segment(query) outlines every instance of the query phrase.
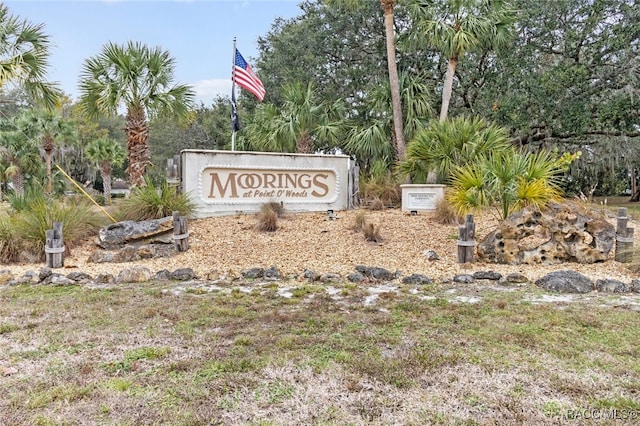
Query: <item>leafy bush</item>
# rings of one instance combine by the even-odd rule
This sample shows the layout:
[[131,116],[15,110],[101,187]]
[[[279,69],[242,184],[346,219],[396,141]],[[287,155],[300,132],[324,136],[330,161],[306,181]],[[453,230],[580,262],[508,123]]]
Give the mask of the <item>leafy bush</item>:
[[133,188],[129,197],[120,202],[118,211],[116,215],[119,220],[130,220],[137,221],[155,219],[171,216],[174,211],[178,211],[181,216],[192,217],[196,209],[196,205],[186,194],[178,192],[177,187],[169,184],[165,181],[157,188],[150,179],[145,178],[146,186]]

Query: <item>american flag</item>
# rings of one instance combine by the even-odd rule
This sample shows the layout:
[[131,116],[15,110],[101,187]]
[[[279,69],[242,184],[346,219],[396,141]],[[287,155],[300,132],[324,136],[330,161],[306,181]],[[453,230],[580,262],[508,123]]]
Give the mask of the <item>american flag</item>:
[[255,73],[253,71],[251,67],[245,60],[238,50],[236,48],[235,55],[235,62],[232,74],[232,81],[253,94],[261,101],[264,99],[266,92],[262,83]]

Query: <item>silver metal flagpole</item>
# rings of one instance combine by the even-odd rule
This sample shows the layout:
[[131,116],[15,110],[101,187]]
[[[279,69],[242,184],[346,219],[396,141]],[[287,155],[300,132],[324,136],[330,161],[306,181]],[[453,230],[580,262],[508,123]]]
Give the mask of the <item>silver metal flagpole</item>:
[[[235,69],[236,45],[236,37],[234,37],[233,41],[233,45],[232,68],[232,103],[235,99],[235,81],[234,77]],[[235,124],[232,120],[232,132],[231,147],[231,151],[235,151],[236,128]],[[231,106],[234,108],[234,105]],[[237,121],[237,115],[236,118]],[[232,113],[233,115],[233,110]]]

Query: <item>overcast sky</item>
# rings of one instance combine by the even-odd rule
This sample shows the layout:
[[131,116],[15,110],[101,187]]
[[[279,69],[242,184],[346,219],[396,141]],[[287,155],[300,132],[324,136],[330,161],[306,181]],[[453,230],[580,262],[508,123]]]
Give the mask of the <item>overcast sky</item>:
[[124,43],[130,40],[142,42],[150,47],[157,46],[169,51],[176,61],[176,82],[192,85],[197,93],[197,100],[209,106],[216,95],[230,96],[233,38],[237,38],[237,48],[252,65],[257,54],[257,37],[266,34],[277,17],[290,18],[300,14],[299,0],[104,0],[80,0],[72,1],[50,0],[5,0],[4,4],[9,8],[10,13],[35,24],[42,23],[53,44],[49,79],[60,83],[61,88],[76,101],[78,96],[78,78],[84,60],[99,53],[107,42]]

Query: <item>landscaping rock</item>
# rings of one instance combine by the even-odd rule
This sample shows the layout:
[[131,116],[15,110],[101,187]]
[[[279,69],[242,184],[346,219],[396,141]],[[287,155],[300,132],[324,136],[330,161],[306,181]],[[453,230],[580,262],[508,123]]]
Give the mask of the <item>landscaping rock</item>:
[[8,270],[1,270],[0,273],[0,285],[5,284],[14,279],[14,277],[12,273]]
[[610,224],[602,213],[594,210],[588,211],[569,203],[550,203],[546,209],[540,210],[532,206],[513,214],[499,224],[496,230],[490,233],[477,247],[478,258],[482,261],[509,264],[558,264],[564,262],[574,262],[586,264],[606,261],[615,243],[616,234],[614,226]]
[[355,269],[367,277],[374,280],[381,281],[391,281],[397,278],[397,273],[392,273],[384,268],[376,267],[369,267],[362,265],[356,265]]
[[115,257],[115,253],[109,251],[101,250],[96,250],[91,254],[90,259],[89,257],[90,262],[97,263],[108,263],[113,262]]
[[405,284],[416,285],[424,285],[431,284],[435,281],[433,279],[426,276],[427,275],[419,274],[412,274],[412,275],[404,277],[401,282]]
[[475,280],[473,276],[469,274],[458,274],[453,277],[453,281],[456,282],[465,284],[469,284],[474,282]]
[[519,284],[528,283],[529,279],[524,275],[520,273],[509,273],[505,278],[505,279],[508,283],[515,284]]
[[323,283],[334,283],[342,281],[342,277],[338,274],[332,273],[325,273],[320,276],[319,280]]
[[180,281],[186,281],[191,280],[196,278],[195,274],[192,268],[181,268],[174,271],[170,274],[171,279],[177,280]]
[[44,267],[40,269],[39,276],[39,280],[37,281],[41,282],[45,280],[53,274],[52,270],[50,268]]
[[136,265],[132,267],[123,269],[118,275],[116,279],[116,283],[141,283],[149,281],[152,278],[153,274],[149,269],[143,266]]
[[630,286],[630,291],[634,292],[635,293],[640,293],[640,280],[636,279],[633,279]]
[[552,272],[542,277],[535,281],[536,285],[546,290],[561,293],[587,293],[593,291],[595,288],[593,281],[578,272],[568,270]]
[[42,284],[57,286],[62,286],[79,285],[79,283],[63,275],[57,274],[52,274],[42,281]]
[[492,271],[477,271],[473,273],[473,278],[479,280],[488,280],[497,281],[501,279],[502,278],[502,274]]
[[363,282],[366,278],[365,275],[364,275],[360,273],[353,273],[346,276],[347,280],[354,283],[359,283]]
[[595,287],[597,291],[609,293],[624,293],[630,290],[625,283],[618,280],[610,279],[600,279],[595,282]]
[[246,279],[255,279],[262,278],[264,274],[264,269],[262,268],[252,268],[245,270],[241,271],[241,275]]
[[97,243],[98,246],[104,249],[112,249],[119,248],[128,243],[135,241],[155,242],[172,243],[171,239],[161,238],[162,234],[170,234],[173,230],[173,218],[169,216],[164,218],[151,220],[139,221],[124,221],[108,225],[100,230]]
[[66,277],[78,283],[84,284],[88,283],[93,282],[93,277],[90,276],[90,275],[83,272],[72,272],[66,275],[68,276]]
[[280,272],[275,266],[271,266],[270,268],[265,270],[263,273],[263,278],[266,280],[270,281],[274,281],[282,279],[282,276]]
[[171,272],[166,269],[162,269],[164,270],[157,271],[155,275],[154,276],[154,280],[168,281],[171,280]]

